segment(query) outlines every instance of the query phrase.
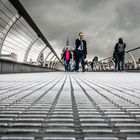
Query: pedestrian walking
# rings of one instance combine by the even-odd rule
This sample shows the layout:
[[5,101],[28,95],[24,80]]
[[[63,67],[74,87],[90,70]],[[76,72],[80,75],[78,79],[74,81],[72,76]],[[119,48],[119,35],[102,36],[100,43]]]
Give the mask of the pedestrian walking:
[[75,44],[76,45],[75,49],[75,53],[76,67],[75,66],[76,71],[79,71],[79,62],[81,61],[82,66],[82,70],[84,73],[85,70],[84,61],[86,57],[87,53],[87,47],[86,42],[83,38],[83,33],[81,32],[79,33],[79,37],[80,38],[76,39]]
[[65,71],[70,71],[70,66],[71,68],[70,64],[70,61],[72,57],[72,55],[69,49],[69,47],[67,47],[62,56],[62,59],[64,59],[64,65]]
[[123,71],[124,69],[124,62],[125,54],[126,44],[124,43],[122,38],[119,38],[118,42],[115,46],[114,50],[116,51],[117,55],[117,59],[118,71]]

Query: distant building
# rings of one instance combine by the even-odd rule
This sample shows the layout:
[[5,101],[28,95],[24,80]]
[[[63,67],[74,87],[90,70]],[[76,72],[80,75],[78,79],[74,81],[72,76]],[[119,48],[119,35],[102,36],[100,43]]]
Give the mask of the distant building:
[[62,49],[61,57],[62,59],[63,54],[66,50],[67,47],[69,47],[70,49],[69,38],[67,38],[66,45],[67,46]]
[[9,54],[2,54],[1,53],[0,58],[11,60],[14,61],[17,61],[17,54],[13,53]]
[[43,66],[44,60],[44,54],[42,52],[39,57],[39,60],[38,60],[41,66]]

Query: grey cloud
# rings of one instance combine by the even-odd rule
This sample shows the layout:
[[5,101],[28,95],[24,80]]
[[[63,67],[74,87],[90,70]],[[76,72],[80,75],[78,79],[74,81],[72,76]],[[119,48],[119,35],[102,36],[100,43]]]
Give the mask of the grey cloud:
[[140,18],[138,18],[140,13],[139,11],[140,7],[140,3],[139,5],[140,1],[139,0],[135,0],[133,1],[130,0],[126,1],[123,5],[119,4],[116,8],[116,11],[117,15],[116,20],[119,22],[116,22],[119,28],[120,29],[124,30],[128,32],[128,31],[132,32],[130,31],[137,29],[139,27],[140,19]]
[[79,4],[79,6],[78,6],[82,13],[83,12],[91,12],[94,8],[94,10],[98,8],[98,7],[102,2],[102,0],[78,0]]

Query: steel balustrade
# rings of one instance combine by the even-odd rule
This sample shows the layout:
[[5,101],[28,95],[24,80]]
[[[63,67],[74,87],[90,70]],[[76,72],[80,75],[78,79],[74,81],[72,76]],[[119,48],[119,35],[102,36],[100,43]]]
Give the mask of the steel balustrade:
[[[140,49],[140,47],[135,47],[137,48],[131,49],[125,52],[125,54],[129,54],[134,66],[134,69],[138,69],[138,64],[137,66],[136,60],[134,56],[133,54],[132,56],[132,52],[133,52]],[[113,56],[111,56],[104,59],[102,59],[98,62],[101,62],[102,65],[106,65],[105,64],[106,62],[107,66],[109,62],[112,62],[113,66],[115,65],[114,61],[112,60],[113,58]],[[105,66],[104,66],[105,70],[106,70]]]
[[[14,1],[12,0],[1,0],[0,3],[0,15],[2,15],[0,18],[0,57],[2,57],[10,55],[9,53],[13,53],[17,54],[18,58],[21,57],[20,61],[26,63],[28,63],[29,56],[32,56],[31,60],[32,58],[37,63],[39,59],[41,53],[45,53],[44,55],[46,56],[44,60],[46,63],[46,60],[49,61],[49,67],[53,68],[57,65],[53,65],[57,62],[54,61],[58,60],[58,63],[62,64],[62,62],[58,55],[45,37],[32,19],[28,13],[19,1],[19,0]],[[54,56],[49,59],[51,60],[47,60],[51,53]],[[48,48],[50,51],[48,54],[45,50]],[[51,62],[54,57],[55,57],[55,59],[51,64]],[[39,40],[41,40],[41,43],[39,43]],[[36,46],[37,44],[37,47],[33,47]]]
[[58,63],[55,61],[59,59],[57,58],[55,58],[52,64],[52,67],[50,68],[54,69],[55,67],[54,68],[55,64],[55,63]]
[[37,61],[39,62],[40,57],[41,55],[45,50],[46,48],[47,50],[47,46],[45,46],[40,52],[38,56]]
[[11,20],[4,29],[1,35],[1,39],[2,41],[1,42],[0,49],[0,53],[1,55],[2,48],[6,37],[8,33],[12,27],[15,23],[16,23],[17,19],[18,21],[21,16],[18,14],[17,15],[12,18],[14,19],[11,19]]
[[51,63],[52,59],[56,56],[54,55],[50,58],[49,62],[48,67],[51,68],[52,62]]

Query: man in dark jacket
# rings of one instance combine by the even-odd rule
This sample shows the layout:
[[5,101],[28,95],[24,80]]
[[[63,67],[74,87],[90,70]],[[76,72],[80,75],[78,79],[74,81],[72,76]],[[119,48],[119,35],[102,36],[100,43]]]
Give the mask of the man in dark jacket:
[[84,60],[85,59],[87,54],[87,49],[86,42],[87,41],[83,40],[83,34],[81,31],[79,34],[79,39],[76,39],[75,45],[76,45],[75,49],[76,61],[76,68],[75,66],[76,71],[79,71],[79,63],[81,60],[82,66],[82,71],[84,72],[85,71]]
[[122,38],[119,38],[118,42],[115,46],[114,51],[116,51],[117,55],[117,59],[118,69],[120,71],[124,70],[124,60],[125,52],[126,44],[124,43]]

